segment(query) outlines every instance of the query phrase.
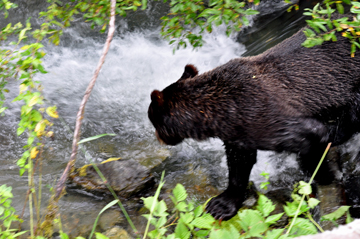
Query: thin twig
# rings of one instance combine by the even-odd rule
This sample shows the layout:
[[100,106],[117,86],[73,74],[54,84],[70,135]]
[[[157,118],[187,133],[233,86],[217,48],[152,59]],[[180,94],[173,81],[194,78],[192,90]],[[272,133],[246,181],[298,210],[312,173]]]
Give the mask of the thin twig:
[[74,136],[73,140],[71,157],[56,187],[56,198],[58,198],[62,193],[64,189],[65,183],[70,171],[73,167],[75,163],[78,149],[78,144],[80,137],[80,131],[86,103],[94,86],[99,73],[104,62],[112,40],[115,30],[115,12],[116,0],[111,0],[111,15],[109,23],[109,27],[107,39],[104,47],[102,55],[98,63],[97,67],[93,76],[87,88],[79,109],[76,120],[76,124],[74,132]]

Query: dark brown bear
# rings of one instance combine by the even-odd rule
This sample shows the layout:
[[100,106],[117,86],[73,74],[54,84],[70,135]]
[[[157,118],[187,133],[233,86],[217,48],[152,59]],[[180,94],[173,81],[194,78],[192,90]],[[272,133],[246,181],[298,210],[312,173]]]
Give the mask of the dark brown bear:
[[[257,56],[234,59],[223,65],[199,75],[197,69],[192,65],[187,65],[181,79],[160,91],[154,90],[151,95],[152,102],[149,107],[148,116],[155,128],[158,140],[169,145],[176,145],[186,138],[202,140],[212,137],[220,138],[225,144],[229,174],[228,188],[208,203],[206,210],[218,219],[227,220],[235,215],[243,202],[250,172],[256,161],[257,150],[285,151],[298,153],[303,166],[312,172],[329,142],[334,146],[343,143],[360,130],[360,52],[357,52],[355,57],[350,57],[350,42],[338,34],[338,42],[326,42],[319,46],[308,48],[300,46],[305,39],[304,32],[300,31],[276,46]],[[328,175],[326,163],[322,168]]]

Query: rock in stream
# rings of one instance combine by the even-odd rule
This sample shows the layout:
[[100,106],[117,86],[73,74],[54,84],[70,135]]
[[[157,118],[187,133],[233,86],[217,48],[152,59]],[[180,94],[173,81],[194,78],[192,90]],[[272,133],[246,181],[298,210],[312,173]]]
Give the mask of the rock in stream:
[[[128,198],[146,189],[151,188],[154,184],[154,179],[150,172],[146,167],[141,165],[136,161],[132,159],[125,160],[111,159],[96,165],[114,191],[121,197]],[[110,193],[105,183],[98,174],[93,165],[90,164],[74,170],[70,175],[70,179],[73,185],[69,185],[79,187],[89,192],[97,194],[98,193]]]

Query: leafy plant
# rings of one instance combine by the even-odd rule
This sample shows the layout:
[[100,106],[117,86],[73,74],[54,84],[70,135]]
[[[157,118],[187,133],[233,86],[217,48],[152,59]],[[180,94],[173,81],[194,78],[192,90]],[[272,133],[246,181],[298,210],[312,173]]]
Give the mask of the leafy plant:
[[[271,239],[280,239],[291,238],[306,235],[315,234],[323,230],[313,219],[310,210],[316,207],[320,201],[314,198],[309,198],[309,200],[301,200],[301,196],[295,192],[307,193],[310,192],[307,183],[301,182],[295,189],[291,196],[293,200],[284,204],[284,212],[274,214],[275,206],[271,200],[264,195],[260,194],[256,206],[251,209],[243,209],[239,211],[237,215],[230,220],[221,223],[216,220],[209,214],[204,211],[205,205],[201,205],[195,206],[195,203],[186,201],[187,197],[187,193],[185,189],[180,183],[173,189],[171,198],[174,205],[172,214],[168,212],[168,208],[164,200],[160,201],[155,197],[142,198],[144,202],[144,206],[153,213],[143,215],[155,229],[145,235],[150,238],[161,238],[172,239],[179,238],[183,239],[190,238],[251,238],[253,237]],[[329,220],[334,222],[345,214],[347,214],[348,222],[352,221],[347,206],[343,206],[334,212],[323,216],[321,220]],[[278,220],[287,218],[289,222],[284,228],[277,227]],[[161,186],[164,186],[162,181]]]
[[12,188],[5,185],[1,185],[0,188],[0,239],[11,239],[16,238],[25,233],[26,233],[26,231],[22,231],[20,232],[19,233],[17,229],[12,229],[11,226],[13,222],[22,222],[22,220],[15,214],[15,210],[11,205],[13,196],[12,192]]
[[[35,238],[34,228],[40,228],[41,176],[42,154],[45,139],[53,135],[51,128],[54,119],[58,118],[56,106],[46,105],[42,92],[41,82],[35,80],[36,74],[47,74],[43,64],[45,53],[42,42],[46,39],[58,46],[64,29],[70,26],[75,17],[81,16],[90,23],[92,28],[98,27],[102,33],[107,29],[110,16],[110,1],[84,0],[61,1],[57,0],[48,0],[49,5],[46,11],[40,13],[43,22],[39,29],[34,29],[29,20],[24,23],[9,24],[0,31],[0,41],[8,43],[8,47],[0,47],[0,115],[4,114],[8,108],[4,106],[5,96],[9,90],[5,88],[9,79],[16,79],[19,83],[19,95],[13,100],[22,102],[20,120],[17,132],[18,136],[27,134],[27,140],[22,157],[16,162],[20,169],[20,174],[28,173],[28,195],[30,215],[30,229],[31,237]],[[204,206],[186,201],[187,195],[185,190],[181,185],[174,188],[172,200],[174,204],[173,217],[167,211],[166,205],[157,199],[158,194],[153,198],[146,201],[145,205],[150,207],[149,221],[157,230],[150,233],[153,237],[186,238],[190,235],[196,238],[220,238],[229,238],[241,236],[259,235],[265,238],[277,238],[285,229],[272,229],[274,217],[267,214],[272,206],[268,199],[260,195],[257,208],[242,211],[232,220],[219,224],[209,215],[204,212]],[[199,0],[171,0],[170,5],[170,13],[162,18],[162,35],[177,47],[185,47],[189,44],[196,48],[203,45],[202,33],[213,31],[214,26],[226,25],[226,34],[239,30],[242,26],[248,24],[247,16],[257,14],[255,10],[246,7],[247,4],[258,4],[259,0],[244,2],[233,0],[212,0],[206,3]],[[336,40],[335,31],[343,31],[343,36],[349,38],[352,43],[351,52],[353,57],[359,44],[359,26],[360,6],[358,2],[326,0],[324,6],[317,5],[313,10],[308,10],[308,14],[314,18],[307,23],[312,27],[305,32],[308,38],[304,45],[308,47],[316,45],[328,40]],[[294,215],[292,222],[293,226],[288,229],[289,235],[303,233],[300,229],[306,226],[307,218],[295,218],[300,215],[305,216],[310,215],[309,211],[317,202],[310,198],[304,201],[293,194],[293,202],[286,205],[288,214]],[[2,185],[0,192],[5,191],[0,198],[0,214],[3,225],[0,234],[4,238],[11,238],[21,235],[10,229],[11,223],[17,219],[11,206],[11,188]],[[124,16],[130,11],[143,10],[147,8],[147,0],[125,0],[116,2],[115,11],[117,15]],[[343,3],[351,4],[351,12],[356,15],[353,21],[342,19],[329,20],[334,10],[330,8],[335,5],[339,13],[344,12]],[[7,0],[0,0],[0,9],[7,18],[10,9],[18,6]],[[345,207],[322,219],[333,221],[342,213],[350,214]],[[36,195],[34,173],[37,169],[39,173],[38,190]],[[298,190],[308,196],[307,185]],[[35,212],[37,216],[37,223],[33,222]],[[103,238],[103,235],[96,233],[96,238]],[[259,224],[254,218],[264,220]],[[67,238],[66,234],[62,232],[61,237]],[[293,213],[292,208],[300,208]],[[125,211],[120,203],[118,205]],[[264,188],[268,185],[265,181]],[[267,179],[266,174],[262,175]]]
[[[246,7],[247,3],[246,1],[229,0],[211,0],[208,2],[200,0],[170,0],[170,13],[166,16],[162,17],[162,26],[161,33],[166,39],[170,40],[170,44],[174,44],[175,46],[174,50],[182,47],[186,48],[189,43],[193,48],[201,47],[204,42],[202,35],[205,32],[212,32],[214,26],[226,25],[226,29],[225,31],[228,36],[235,31],[239,31],[243,25],[248,25],[249,21],[246,16],[258,14],[258,11],[254,10],[249,7]],[[260,0],[255,0],[253,4],[258,4]],[[254,1],[248,1],[249,3]]]
[[[306,235],[315,234],[319,231],[323,232],[322,228],[312,217],[311,212],[321,201],[309,196],[312,192],[311,183],[327,153],[330,147],[329,144],[320,161],[309,183],[301,181],[296,185],[291,195],[292,201],[283,206],[284,212],[274,214],[275,206],[271,200],[264,195],[260,193],[256,207],[249,209],[240,209],[237,215],[228,221],[223,222],[215,220],[211,215],[205,212],[205,205],[196,205],[193,201],[187,201],[188,194],[185,189],[181,184],[177,184],[170,195],[173,205],[173,209],[171,213],[168,212],[168,208],[164,200],[158,200],[159,193],[164,184],[163,179],[163,175],[158,188],[155,197],[142,198],[145,208],[150,209],[150,214],[143,215],[155,229],[149,232],[145,231],[144,237],[173,239],[178,238],[182,239],[195,238],[250,238],[255,237],[269,239],[283,239]],[[346,214],[348,223],[352,221],[348,206],[343,206],[334,212],[326,215],[322,216],[321,220],[328,220],[334,222],[338,219]],[[276,225],[280,219],[285,219],[289,222],[284,228],[280,228]]]
[[259,175],[263,176],[266,180],[265,182],[261,182],[260,187],[262,189],[267,190],[268,188],[269,183],[270,185],[269,178],[269,173],[265,172],[263,172]]
[[[321,6],[319,2],[313,9],[305,9],[304,15],[313,17],[311,18],[313,19],[307,20],[307,23],[310,28],[306,28],[304,32],[307,38],[303,45],[303,46],[308,47],[312,47],[316,45],[321,45],[325,41],[337,41],[336,32],[342,32],[342,36],[348,38],[351,43],[351,49],[349,49],[353,58],[357,48],[360,48],[360,3],[355,1],[345,0],[339,1],[325,0]],[[350,21],[347,17],[342,17],[338,19],[331,16],[336,11],[341,14],[344,14],[344,8],[343,4],[352,5],[350,10],[354,15]]]

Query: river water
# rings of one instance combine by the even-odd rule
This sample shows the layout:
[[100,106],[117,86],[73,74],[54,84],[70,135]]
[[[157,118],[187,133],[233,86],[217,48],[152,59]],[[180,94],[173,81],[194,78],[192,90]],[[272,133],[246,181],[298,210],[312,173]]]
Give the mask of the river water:
[[[253,33],[251,29],[245,34],[227,38],[220,27],[212,35],[205,35],[206,44],[200,50],[182,49],[173,54],[173,47],[159,37],[159,18],[167,9],[166,5],[157,2],[150,4],[149,10],[129,13],[128,19],[117,19],[117,29],[109,52],[87,106],[82,131],[82,138],[104,133],[115,133],[116,137],[106,137],[84,145],[85,154],[80,152],[77,159],[78,166],[92,162],[100,162],[111,157],[132,158],[142,163],[151,159],[155,161],[166,159],[154,174],[158,178],[158,174],[163,168],[166,172],[166,188],[171,188],[178,183],[185,184],[193,198],[204,200],[203,195],[210,196],[224,189],[227,183],[226,178],[227,171],[224,151],[221,140],[213,139],[203,142],[188,140],[175,147],[160,146],[154,136],[154,130],[147,117],[147,109],[150,102],[150,94],[155,88],[160,90],[177,80],[181,75],[186,64],[190,63],[195,65],[201,73],[220,65],[235,57],[257,54],[275,44],[299,29],[304,24],[300,13],[280,15],[279,13],[269,16],[263,26],[255,25],[253,29],[261,30]],[[75,117],[86,87],[91,78],[101,53],[107,34],[99,34],[79,17],[70,29],[66,30],[59,47],[44,43],[46,54],[44,65],[49,74],[36,76],[44,87],[43,93],[49,105],[57,105],[60,118],[54,122],[55,140],[48,142],[44,155],[43,178],[44,182],[43,195],[44,207],[51,194],[49,189],[60,176],[70,156]],[[10,82],[8,86],[10,92],[7,96],[9,109],[0,121],[0,184],[6,184],[13,187],[14,198],[13,205],[20,214],[24,204],[27,187],[27,176],[20,177],[15,163],[22,153],[22,147],[25,143],[25,137],[16,137],[16,130],[19,117],[19,107],[22,103],[10,103],[18,91],[17,82]],[[298,171],[294,155],[276,154],[269,152],[259,152],[258,161],[250,177],[258,186],[264,179],[259,173],[266,171],[277,180],[272,187],[280,187],[282,181],[290,184],[302,176]],[[97,214],[105,204],[100,198],[75,192],[71,192],[60,201],[61,212],[77,211],[81,220],[89,220],[90,225],[96,217],[89,213],[90,209]],[[16,22],[23,21],[32,15],[34,24],[40,23],[36,16],[40,10],[46,8],[46,2],[38,1],[18,1],[19,7],[7,21]],[[281,163],[283,157],[287,157],[286,163]],[[25,210],[25,221],[29,211]],[[205,191],[193,185],[200,185]],[[244,44],[238,43],[239,38]]]

